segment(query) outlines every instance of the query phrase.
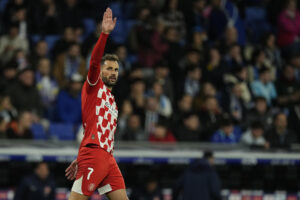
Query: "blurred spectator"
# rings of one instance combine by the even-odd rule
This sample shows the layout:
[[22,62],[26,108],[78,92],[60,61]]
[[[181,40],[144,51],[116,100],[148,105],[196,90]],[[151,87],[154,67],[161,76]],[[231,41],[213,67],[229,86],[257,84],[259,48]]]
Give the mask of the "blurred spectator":
[[[173,191],[173,200],[177,200],[181,199],[186,200],[190,199],[197,200],[221,200],[221,182],[214,167],[214,157],[212,152],[204,152],[204,155],[202,159],[195,159],[187,168],[179,179]],[[179,198],[181,193],[182,197],[183,198]]]
[[202,62],[204,61],[205,53],[207,46],[207,35],[204,29],[200,27],[198,28],[194,28],[194,31],[192,36],[191,47],[199,51],[200,57],[200,62]]
[[29,58],[32,67],[35,69],[37,69],[37,67],[39,60],[40,59],[48,56],[48,45],[46,41],[45,40],[41,40],[37,42],[35,46],[34,50],[31,54],[30,59]]
[[124,75],[127,74],[131,69],[131,64],[127,59],[128,54],[127,49],[128,48],[124,45],[118,45],[116,48],[115,53],[118,57],[119,59],[119,78],[122,77],[126,76]]
[[68,87],[65,89],[60,91],[57,97],[56,104],[57,120],[61,122],[68,123],[78,124],[81,123],[81,93],[82,83],[83,79],[81,75],[77,74],[73,74],[70,80],[69,79]]
[[167,59],[171,66],[173,66],[177,68],[179,61],[180,63],[181,57],[184,53],[184,49],[182,46],[179,36],[178,30],[174,27],[170,26],[172,27],[166,27],[164,33],[164,37],[168,45],[168,48],[164,55],[166,59]]
[[181,60],[179,64],[179,66],[182,71],[186,70],[188,66],[195,65],[199,65],[201,58],[200,52],[199,50],[192,47],[191,47],[187,49],[184,56]]
[[79,44],[75,43],[74,43],[70,45],[70,46],[67,53],[61,54],[56,60],[54,66],[53,73],[60,87],[65,87],[67,83],[67,80],[71,78],[73,74],[79,73],[81,76],[85,77],[87,73],[87,71],[84,58],[81,56],[80,52],[80,48]]
[[150,134],[150,133],[154,132],[155,128],[155,124],[157,123],[160,116],[159,115],[158,111],[159,106],[156,98],[150,96],[150,97],[147,98],[145,109],[144,124],[146,134]]
[[193,97],[195,97],[198,93],[200,89],[200,83],[202,76],[202,72],[200,67],[194,65],[187,67],[187,74],[186,79],[184,85],[184,93],[191,95]]
[[177,0],[166,0],[165,3],[165,4],[160,16],[159,17],[165,25],[167,27],[173,27],[177,29],[179,36],[180,39],[182,39],[185,37],[186,31],[185,23],[183,14],[178,8],[179,1]]
[[172,80],[169,75],[169,67],[168,62],[164,60],[155,65],[154,74],[154,76],[150,82],[154,82],[155,81],[161,84],[161,85],[163,89],[163,92],[173,103],[174,97],[175,99],[174,94],[173,84]]
[[7,131],[7,138],[12,139],[32,139],[33,137],[32,133],[31,128],[33,121],[33,117],[31,113],[27,111],[24,111],[20,113],[16,122],[12,122],[9,127]]
[[241,48],[237,43],[230,45],[229,47],[227,52],[229,52],[224,56],[224,60],[227,68],[226,71],[228,71],[232,69],[233,67],[238,66],[243,66],[244,63],[242,55]]
[[61,54],[66,52],[69,48],[76,40],[75,32],[73,28],[68,26],[64,28],[64,33],[62,38],[55,43],[53,50],[53,54],[54,58],[58,58],[56,57]]
[[172,126],[176,128],[182,121],[185,115],[190,112],[192,111],[193,97],[191,95],[185,94],[178,100],[176,109],[175,110],[172,116]]
[[154,177],[151,177],[147,179],[145,184],[144,185],[143,183],[144,187],[140,187],[133,190],[131,196],[130,194],[130,199],[133,200],[142,200],[140,199],[147,200],[164,200],[162,190],[160,189],[157,181],[158,179]]
[[3,117],[1,115],[0,118],[0,139],[3,139],[7,137],[6,135],[7,129],[7,123]]
[[[138,11],[136,22],[136,23],[131,30],[128,37],[129,41],[129,46],[130,50],[136,53],[140,56],[143,56],[139,54],[142,54],[146,52],[143,52],[143,49],[147,49],[148,52],[150,47],[150,42],[152,30],[151,11],[149,8],[149,5],[145,6],[140,9]],[[140,58],[139,60],[141,63],[143,62]]]
[[133,108],[130,101],[128,100],[124,100],[126,101],[123,101],[121,109],[120,114],[118,117],[118,134],[115,135],[116,138],[123,136],[124,133],[127,129],[128,122],[128,118],[132,115],[133,111]]
[[247,104],[247,108],[251,102],[252,99],[251,94],[251,90],[249,85],[247,81],[248,79],[248,73],[246,67],[239,66],[235,66],[237,67],[234,67],[231,73],[228,73],[224,75],[224,82],[228,84],[238,84],[240,85],[241,93],[241,97],[243,101]]
[[144,114],[145,104],[146,106],[145,89],[145,84],[143,80],[138,78],[133,80],[132,80],[130,88],[130,93],[128,97],[128,99],[131,103],[133,107],[134,112],[137,113],[142,116]]
[[5,96],[0,96],[0,116],[8,123],[12,122],[12,121],[16,120],[17,116],[17,111],[13,106],[11,102],[10,97],[7,95],[3,95]]
[[239,83],[235,83],[230,86],[229,91],[225,97],[224,96],[223,105],[224,111],[228,113],[232,116],[235,121],[239,122],[243,121],[244,118],[246,114],[246,104],[243,99],[242,96],[242,91],[241,86]]
[[259,80],[255,81],[254,80],[251,84],[252,91],[255,97],[256,96],[261,96],[265,98],[266,100],[268,105],[272,105],[272,101],[275,101],[277,97],[277,94],[276,89],[274,84],[271,80],[271,76],[269,68],[263,67],[259,70]]
[[186,113],[183,119],[183,123],[177,127],[174,131],[175,135],[177,141],[182,141],[195,142],[200,141],[201,137],[201,128],[199,118],[197,114],[195,113]]
[[11,24],[8,30],[8,34],[4,35],[0,38],[0,57],[2,61],[2,63],[6,63],[13,57],[15,50],[20,49],[21,49],[27,54],[29,50],[29,48],[27,39],[23,38],[18,35],[19,33],[19,29],[18,24],[14,23],[12,24]]
[[172,105],[170,99],[163,93],[163,89],[161,84],[157,81],[153,83],[152,86],[151,90],[149,91],[149,95],[155,97],[158,103],[158,113],[163,116],[165,117],[169,117],[172,115],[173,111]]
[[41,0],[40,2],[36,2],[32,5],[32,9],[29,15],[31,15],[29,19],[30,21],[30,28],[32,33],[39,34],[48,34],[46,35],[53,34],[60,34],[62,31],[62,23],[60,19],[59,18],[59,14],[57,6],[54,0]]
[[220,49],[220,53],[223,55],[225,55],[230,49],[233,45],[237,44],[238,40],[238,33],[237,29],[233,26],[227,26],[224,36],[224,38],[223,38],[218,46],[218,49]]
[[11,21],[11,23],[17,23],[19,27],[19,36],[23,39],[25,40],[27,37],[28,30],[27,15],[27,8],[25,7],[18,7],[13,13],[10,19]]
[[16,49],[18,50],[15,50],[12,60],[15,60],[16,61],[18,65],[18,69],[21,70],[27,67],[31,67],[26,54],[24,51],[25,50],[20,49]]
[[3,17],[5,19],[6,19],[8,20],[4,23],[11,23],[11,21],[15,12],[19,9],[27,7],[26,6],[26,2],[23,0],[11,0],[10,2],[9,0],[4,10]]
[[12,60],[11,61],[4,65],[3,69],[2,67],[2,72],[0,80],[0,94],[2,94],[6,91],[8,87],[14,85],[16,83],[17,77],[17,73],[18,63],[16,61]]
[[37,164],[32,175],[30,175],[24,178],[23,179],[17,189],[16,192],[14,199],[15,200],[55,200],[56,198],[56,188],[54,179],[51,177],[47,163],[42,162]]
[[209,39],[212,40],[220,40],[223,35],[225,31],[228,24],[228,18],[226,12],[222,6],[222,1],[220,0],[212,0],[211,3],[211,7],[207,9],[210,9],[210,12],[208,18],[208,29]]
[[148,139],[148,135],[145,134],[143,130],[141,125],[141,121],[139,115],[135,114],[133,114],[129,116],[127,122],[127,126],[122,138],[123,140],[128,141],[147,141]]
[[203,136],[205,140],[209,140],[211,137],[212,133],[213,133],[217,130],[217,126],[219,121],[221,117],[221,110],[220,108],[217,100],[216,97],[209,96],[205,98],[203,106],[199,114],[201,123],[202,123],[203,129]]
[[204,15],[204,11],[206,4],[206,0],[194,0],[192,5],[191,8],[187,9],[185,13],[184,12],[185,21],[187,29],[188,34],[188,38],[191,38],[191,34],[193,29],[198,28],[205,29],[207,24],[207,22]]
[[269,148],[269,143],[267,142],[266,141],[264,137],[264,125],[259,121],[255,121],[251,124],[250,129],[249,129],[245,132],[243,134],[241,138],[241,141],[242,143],[252,147],[260,147]]
[[82,13],[77,0],[64,0],[60,12],[60,19],[62,22],[64,27],[68,27],[69,26],[75,28],[75,29],[81,27],[82,25]]
[[53,78],[51,75],[51,64],[49,59],[47,58],[40,58],[38,62],[37,71],[35,75],[36,83],[37,87],[39,91],[42,103],[45,108],[48,109],[53,106],[54,103],[56,99],[57,93],[58,95],[59,89],[57,83]]
[[284,46],[290,45],[297,41],[300,33],[299,31],[300,29],[300,14],[298,10],[297,9],[297,1],[295,0],[289,0],[287,1],[286,2],[286,6],[282,11],[278,19],[278,42],[279,46],[283,47]]
[[220,97],[220,96],[215,87],[211,82],[204,82],[201,87],[198,95],[194,98],[194,102],[195,108],[197,111],[201,110],[204,105],[205,99],[208,97],[214,97],[218,98],[218,102]]
[[221,61],[221,56],[219,50],[216,48],[211,48],[209,51],[208,59],[203,71],[203,77],[205,80],[206,81],[210,81],[218,88],[222,88],[223,84],[223,76],[227,70],[223,63]]
[[139,61],[142,66],[147,67],[151,67],[158,62],[163,59],[164,55],[165,55],[169,48],[168,43],[166,39],[166,28],[163,22],[162,21],[157,19],[156,22],[154,29],[152,32],[150,39],[150,49],[139,49]]
[[239,127],[234,125],[231,119],[227,117],[224,117],[220,122],[220,129],[216,131],[213,135],[211,139],[211,142],[216,143],[228,143],[226,144],[234,143],[238,143],[240,139],[242,133],[240,128]]
[[172,143],[176,141],[176,140],[172,132],[168,129],[168,125],[166,121],[164,120],[159,119],[159,121],[155,124],[154,131],[150,134],[149,139],[150,142],[165,142]]
[[11,99],[11,101],[13,105],[18,111],[27,110],[28,110],[34,113],[36,117],[42,115],[43,109],[39,93],[35,85],[34,74],[33,70],[30,68],[25,68],[18,72],[18,82],[15,84],[7,88],[7,92],[9,95]]
[[278,95],[278,97],[277,101],[280,106],[284,106],[289,107],[293,106],[295,103],[299,102],[300,98],[300,85],[295,76],[295,71],[293,67],[287,64],[283,70],[283,72],[279,78],[276,82],[276,87]]
[[297,104],[290,108],[289,112],[288,121],[288,127],[294,131],[295,131],[295,134],[296,132],[298,139],[298,143],[300,140],[300,102],[297,103]]
[[286,114],[282,113],[277,113],[274,118],[274,122],[272,127],[266,134],[266,138],[269,143],[271,148],[290,148],[291,144],[297,142],[297,137],[293,131],[289,129],[288,128],[288,123]]
[[281,68],[283,63],[280,50],[279,49],[276,44],[276,38],[274,34],[272,33],[268,33],[265,37],[263,43],[264,41],[264,49],[265,55],[268,60],[270,60],[271,65],[275,66],[277,68]]
[[255,98],[254,103],[255,103],[254,108],[250,110],[247,114],[243,124],[244,128],[246,128],[247,129],[252,123],[256,121],[260,121],[264,126],[264,130],[267,130],[271,124],[272,121],[271,112],[268,106],[265,98],[259,96]]
[[276,70],[271,64],[271,63],[266,57],[265,51],[261,48],[257,48],[252,52],[251,63],[253,63],[249,66],[248,67],[248,78],[250,82],[251,82],[255,81],[259,79],[259,71],[263,68],[265,67],[269,69],[271,74],[271,79],[274,80],[275,78]]

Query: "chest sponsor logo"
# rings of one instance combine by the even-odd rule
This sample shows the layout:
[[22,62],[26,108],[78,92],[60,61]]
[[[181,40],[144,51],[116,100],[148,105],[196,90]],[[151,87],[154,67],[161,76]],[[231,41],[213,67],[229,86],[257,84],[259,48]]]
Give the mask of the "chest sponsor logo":
[[113,107],[109,102],[105,102],[105,106],[107,107],[110,114],[116,118],[118,117],[118,111],[115,109]]

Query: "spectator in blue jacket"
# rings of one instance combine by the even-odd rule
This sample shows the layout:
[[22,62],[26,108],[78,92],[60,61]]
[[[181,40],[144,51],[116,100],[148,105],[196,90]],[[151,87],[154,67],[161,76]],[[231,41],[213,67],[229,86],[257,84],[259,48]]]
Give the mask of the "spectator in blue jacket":
[[216,131],[213,135],[211,139],[211,142],[216,143],[238,143],[240,139],[242,133],[240,127],[236,126],[234,126],[233,122],[229,117],[225,117],[221,120],[220,125],[220,129]]
[[277,98],[277,94],[274,83],[271,80],[271,76],[270,69],[266,67],[261,67],[263,68],[259,69],[259,80],[255,81],[254,80],[251,84],[252,91],[255,97],[256,96],[261,96],[265,98],[268,104],[268,105],[272,105],[272,101],[276,99]]
[[38,163],[35,169],[33,174],[29,176],[24,178],[21,182],[15,193],[14,200],[55,200],[55,184],[54,180],[49,174],[49,169],[47,163],[41,162],[43,163]]
[[62,122],[67,123],[79,124],[81,121],[81,91],[82,83],[83,79],[81,75],[75,73],[72,77],[66,90],[61,90],[57,98],[56,109],[58,121]]
[[173,191],[173,200],[221,200],[221,183],[216,171],[213,167],[214,163],[214,158],[212,152],[205,152],[203,159],[198,159],[192,162],[178,181],[178,182]]

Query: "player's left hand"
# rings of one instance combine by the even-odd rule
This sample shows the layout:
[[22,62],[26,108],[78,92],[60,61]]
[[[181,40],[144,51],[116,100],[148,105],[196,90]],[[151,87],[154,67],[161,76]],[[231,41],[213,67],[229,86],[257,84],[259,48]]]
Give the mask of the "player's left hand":
[[65,176],[66,176],[68,180],[74,180],[76,177],[78,166],[77,160],[74,160],[65,171],[66,172]]
[[113,31],[113,28],[114,30],[116,23],[116,19],[117,21],[116,16],[114,19],[112,15],[112,10],[109,8],[108,7],[104,13],[102,23],[102,32],[103,32],[107,34],[108,34]]

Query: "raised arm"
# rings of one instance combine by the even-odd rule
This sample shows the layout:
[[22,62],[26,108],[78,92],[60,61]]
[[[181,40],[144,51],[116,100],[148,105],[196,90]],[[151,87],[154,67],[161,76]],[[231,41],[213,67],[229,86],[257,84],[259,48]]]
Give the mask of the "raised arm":
[[88,78],[87,80],[90,86],[92,86],[96,85],[99,79],[100,75],[100,64],[104,51],[107,38],[110,33],[114,28],[116,24],[116,18],[112,19],[112,10],[108,7],[104,13],[102,23],[102,32],[92,52],[89,70],[88,73]]

